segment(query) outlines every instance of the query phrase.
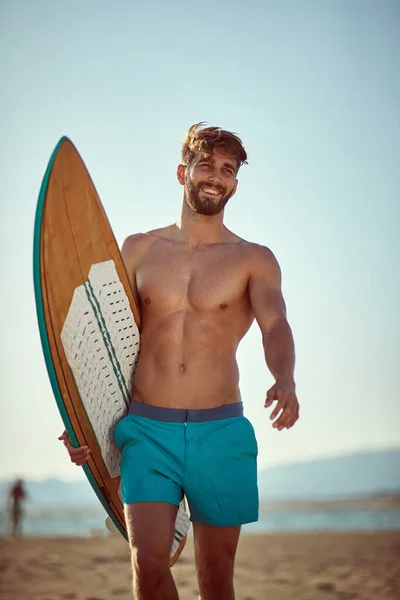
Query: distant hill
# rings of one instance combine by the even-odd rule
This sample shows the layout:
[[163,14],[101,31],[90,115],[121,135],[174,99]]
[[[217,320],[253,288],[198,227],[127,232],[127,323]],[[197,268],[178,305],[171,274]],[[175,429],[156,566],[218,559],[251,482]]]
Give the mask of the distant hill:
[[[92,488],[84,477],[83,481],[69,482],[56,479],[50,479],[42,481],[27,481],[25,482],[29,500],[28,505],[33,507],[42,508],[73,508],[77,507],[82,508],[87,508],[95,506],[99,504],[97,497]],[[3,482],[0,482],[0,501],[3,506],[11,482]]]
[[[360,496],[370,496],[379,494],[400,493],[400,450],[361,453],[297,463],[262,470],[259,475],[260,498],[265,501],[317,499],[329,499]],[[99,502],[88,481],[67,482],[56,479],[49,479],[44,481],[26,481],[29,498],[29,505],[36,508],[82,508],[99,507]],[[0,502],[3,506],[10,482],[2,481],[0,485]]]
[[260,497],[264,500],[270,500],[285,499],[289,500],[304,499],[328,499],[359,496],[369,496],[384,493],[400,493],[400,450],[388,450],[390,451],[360,453],[291,464],[262,470],[259,475],[259,485]]

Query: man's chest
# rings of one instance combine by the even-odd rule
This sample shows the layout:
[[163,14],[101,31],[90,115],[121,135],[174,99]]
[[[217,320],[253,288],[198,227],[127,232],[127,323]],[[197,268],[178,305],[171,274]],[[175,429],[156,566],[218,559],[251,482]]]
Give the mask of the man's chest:
[[248,272],[244,259],[238,252],[227,249],[204,249],[190,252],[167,248],[162,251],[153,252],[148,255],[136,271],[136,282],[142,303],[156,307],[178,310],[190,304],[194,309],[200,311],[223,310],[239,302],[247,296]]

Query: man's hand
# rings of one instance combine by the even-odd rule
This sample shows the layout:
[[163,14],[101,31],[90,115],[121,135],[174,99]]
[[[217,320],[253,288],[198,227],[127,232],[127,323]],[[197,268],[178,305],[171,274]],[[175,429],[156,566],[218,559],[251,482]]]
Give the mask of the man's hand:
[[[299,418],[299,404],[296,396],[294,384],[276,382],[267,393],[265,407],[270,407],[274,401],[278,402],[271,414],[271,420],[277,419],[272,426],[280,431],[284,428],[290,429]],[[277,415],[282,411],[280,415]]]
[[86,462],[90,456],[91,452],[88,446],[82,446],[78,448],[74,448],[71,443],[71,441],[68,435],[66,429],[58,439],[63,442],[69,454],[71,461],[78,466],[82,466]]

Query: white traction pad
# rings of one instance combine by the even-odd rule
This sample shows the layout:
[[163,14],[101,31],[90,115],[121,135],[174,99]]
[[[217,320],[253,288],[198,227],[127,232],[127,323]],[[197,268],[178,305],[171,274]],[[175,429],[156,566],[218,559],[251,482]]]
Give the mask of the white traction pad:
[[74,291],[72,302],[61,335],[62,343],[86,412],[101,450],[102,456],[111,477],[119,476],[120,453],[113,440],[113,431],[118,421],[127,414],[129,402],[132,379],[139,355],[140,343],[139,333],[124,289],[120,281],[113,260],[93,265],[90,270],[88,280]]

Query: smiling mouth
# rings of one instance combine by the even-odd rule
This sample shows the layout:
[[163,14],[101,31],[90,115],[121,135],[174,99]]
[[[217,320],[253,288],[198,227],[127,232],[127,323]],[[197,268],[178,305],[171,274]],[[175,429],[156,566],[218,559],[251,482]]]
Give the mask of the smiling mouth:
[[222,193],[221,191],[211,187],[202,186],[201,189],[202,192],[208,195],[215,196],[215,197],[221,195]]

